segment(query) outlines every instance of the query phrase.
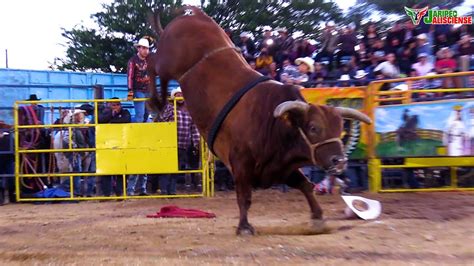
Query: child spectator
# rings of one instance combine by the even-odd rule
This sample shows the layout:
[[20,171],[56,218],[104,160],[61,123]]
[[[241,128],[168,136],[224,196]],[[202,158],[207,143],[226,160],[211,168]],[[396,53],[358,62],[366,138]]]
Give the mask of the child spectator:
[[434,69],[434,65],[430,62],[428,60],[428,55],[425,53],[421,53],[419,54],[418,55],[418,63],[413,64],[412,68],[416,70],[419,76],[424,76],[426,75]]

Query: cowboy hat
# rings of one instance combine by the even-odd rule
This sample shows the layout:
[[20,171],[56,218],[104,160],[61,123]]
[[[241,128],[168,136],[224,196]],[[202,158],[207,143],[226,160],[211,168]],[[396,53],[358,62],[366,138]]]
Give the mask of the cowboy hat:
[[263,31],[272,31],[272,27],[268,26],[264,26],[263,29]]
[[302,58],[298,58],[295,60],[295,64],[298,65],[300,65],[302,63],[306,64],[308,66],[309,70],[309,72],[314,72],[314,60],[312,58],[308,57],[304,57]]
[[349,81],[350,80],[350,76],[348,74],[345,74],[341,75],[341,76],[339,80],[342,81]]
[[368,73],[367,73],[363,70],[358,70],[357,69],[356,74],[354,77],[357,79],[360,79],[366,76]]
[[144,47],[149,48],[150,46],[149,41],[147,39],[143,38],[141,39],[140,39],[138,43],[134,44],[134,47]]
[[275,30],[278,32],[288,32],[287,28],[285,27],[280,27]]
[[178,93],[182,93],[182,91],[180,87],[178,87],[172,90],[170,95],[172,100],[176,99],[175,98],[175,95]]
[[41,99],[36,96],[38,95],[34,94],[30,94],[28,99],[25,100],[28,101],[40,101]]

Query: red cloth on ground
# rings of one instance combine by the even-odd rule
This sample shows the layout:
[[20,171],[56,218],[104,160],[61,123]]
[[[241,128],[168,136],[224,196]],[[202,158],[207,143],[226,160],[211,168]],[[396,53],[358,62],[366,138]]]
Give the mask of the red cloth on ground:
[[205,212],[200,210],[190,209],[184,209],[177,206],[171,205],[167,206],[163,206],[160,211],[155,214],[147,215],[147,218],[214,218],[217,216],[213,213]]

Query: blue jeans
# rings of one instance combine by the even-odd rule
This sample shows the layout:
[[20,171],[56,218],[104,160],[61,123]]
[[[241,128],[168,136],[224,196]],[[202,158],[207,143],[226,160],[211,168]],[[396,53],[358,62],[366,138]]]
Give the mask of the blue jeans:
[[[145,102],[143,101],[134,101],[133,105],[134,103],[135,114],[133,122],[138,123],[142,123],[147,120],[145,116],[147,112],[146,113]],[[147,98],[149,97],[149,93],[145,92],[140,92],[136,91],[135,93],[134,91],[134,98]]]
[[136,186],[139,185],[140,189],[139,193],[146,193],[147,179],[147,175],[129,175],[127,181],[127,195],[129,196],[133,196],[135,191]]
[[[159,182],[160,190],[162,195],[175,195],[176,193],[176,186],[178,178],[185,178],[184,174],[170,174],[166,175],[161,175],[159,178]],[[186,149],[178,148],[178,169],[180,170],[184,170],[188,169],[188,160],[187,151]]]

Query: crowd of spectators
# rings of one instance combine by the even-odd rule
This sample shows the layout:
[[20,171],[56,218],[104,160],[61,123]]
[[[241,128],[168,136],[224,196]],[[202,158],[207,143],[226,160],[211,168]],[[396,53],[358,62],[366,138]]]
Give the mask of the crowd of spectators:
[[[411,20],[394,22],[392,27],[384,32],[379,32],[375,23],[370,22],[357,29],[352,25],[340,26],[331,21],[327,22],[318,40],[310,40],[303,38],[293,38],[291,33],[285,28],[278,28],[274,30],[268,26],[263,27],[261,36],[254,37],[250,32],[240,32],[238,38],[234,38],[232,31],[226,30],[227,34],[241,50],[244,57],[253,68],[263,74],[287,84],[295,84],[307,87],[342,87],[367,85],[370,81],[406,77],[426,76],[463,71],[474,70],[474,44],[471,25],[430,25],[422,24],[415,26]],[[444,78],[432,80],[418,80],[408,84],[408,89],[452,88],[473,87],[473,78]],[[385,85],[381,90],[388,90],[401,87]]]

